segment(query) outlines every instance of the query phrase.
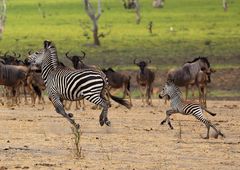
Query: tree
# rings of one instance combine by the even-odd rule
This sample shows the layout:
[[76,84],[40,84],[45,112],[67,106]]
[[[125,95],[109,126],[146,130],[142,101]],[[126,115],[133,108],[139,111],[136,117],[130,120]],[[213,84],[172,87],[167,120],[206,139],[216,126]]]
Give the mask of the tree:
[[139,24],[140,24],[141,18],[140,10],[140,6],[138,0],[136,0],[134,1],[135,5],[136,19],[136,23]]
[[93,32],[94,45],[99,46],[100,46],[100,44],[98,32],[98,21],[101,15],[101,2],[102,1],[98,0],[98,9],[97,14],[93,7],[91,3],[90,4],[89,0],[84,0],[85,8],[85,10],[87,14],[90,18],[93,24],[92,32]]
[[164,0],[153,0],[152,6],[156,8],[163,8],[164,6]]
[[6,0],[0,0],[0,40],[2,38],[2,34],[4,30],[4,26],[6,21]]
[[225,13],[227,11],[228,7],[228,5],[227,0],[223,0],[222,3],[223,1],[223,6]]

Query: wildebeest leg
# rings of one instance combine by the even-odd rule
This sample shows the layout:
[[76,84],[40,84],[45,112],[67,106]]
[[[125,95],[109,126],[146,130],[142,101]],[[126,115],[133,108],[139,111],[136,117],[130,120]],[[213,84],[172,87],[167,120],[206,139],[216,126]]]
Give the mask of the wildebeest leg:
[[55,108],[56,112],[60,114],[64,117],[77,129],[81,128],[80,127],[80,125],[78,124],[76,124],[75,120],[71,117],[74,116],[70,113],[66,113],[62,102],[59,97],[54,97],[50,98],[50,99],[53,104]]
[[166,117],[161,123],[162,126],[165,122],[167,122],[170,128],[173,129],[173,125],[172,127],[170,120],[170,116],[173,114],[178,113],[178,111],[174,110],[167,110],[166,113]]
[[186,91],[185,94],[186,94],[185,98],[187,101],[188,95],[188,90],[189,86],[187,84],[185,87]]
[[144,87],[140,85],[139,86],[139,87],[141,95],[142,102],[142,106],[144,106],[145,102],[144,103],[145,98]]

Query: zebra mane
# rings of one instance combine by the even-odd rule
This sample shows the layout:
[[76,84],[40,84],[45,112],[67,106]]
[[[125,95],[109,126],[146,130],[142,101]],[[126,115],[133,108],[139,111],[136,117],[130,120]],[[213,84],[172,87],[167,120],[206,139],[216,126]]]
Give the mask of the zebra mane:
[[57,68],[59,62],[58,59],[57,50],[53,42],[46,40],[44,42],[44,46],[45,50],[50,52],[51,62],[51,63],[54,68]]
[[209,68],[210,66],[210,64],[207,57],[203,57],[199,56],[200,57],[195,58],[191,61],[185,62],[188,63],[193,63],[199,60],[200,60],[207,64]]

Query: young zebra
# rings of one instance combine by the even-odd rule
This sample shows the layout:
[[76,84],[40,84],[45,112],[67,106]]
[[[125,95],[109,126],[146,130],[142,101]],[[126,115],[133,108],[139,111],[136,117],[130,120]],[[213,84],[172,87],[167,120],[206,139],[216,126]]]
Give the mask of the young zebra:
[[79,124],[76,124],[74,119],[71,117],[74,116],[70,113],[66,113],[63,104],[63,100],[72,100],[70,101],[79,100],[85,98],[89,101],[95,104],[103,107],[99,120],[101,127],[105,124],[108,126],[111,124],[107,117],[109,104],[107,100],[105,99],[105,95],[109,95],[113,100],[129,108],[130,108],[130,104],[126,101],[120,98],[111,95],[108,91],[108,84],[106,78],[103,73],[95,69],[74,70],[67,68],[63,68],[58,65],[58,61],[57,52],[54,44],[50,41],[45,40],[44,43],[44,49],[39,52],[35,52],[29,56],[29,62],[33,65],[37,65],[41,66],[42,73],[42,77],[46,85],[46,89],[48,93],[49,98],[54,106],[57,113],[61,114],[65,118],[79,130]]
[[166,97],[169,100],[171,100],[170,106],[171,104],[171,109],[166,111],[166,118],[160,123],[163,124],[164,124],[166,121],[172,130],[173,128],[172,124],[171,126],[170,117],[171,115],[176,113],[180,113],[185,115],[189,115],[190,114],[196,117],[197,119],[205,124],[207,128],[207,134],[205,138],[204,136],[204,139],[208,139],[209,137],[209,131],[211,126],[216,132],[218,137],[218,135],[221,135],[223,137],[225,136],[208,120],[203,116],[203,110],[204,110],[214,117],[216,114],[211,112],[205,108],[198,104],[193,103],[184,101],[183,100],[181,97],[181,92],[179,88],[172,82],[167,82],[164,87],[162,91],[160,92],[159,97],[160,98]]

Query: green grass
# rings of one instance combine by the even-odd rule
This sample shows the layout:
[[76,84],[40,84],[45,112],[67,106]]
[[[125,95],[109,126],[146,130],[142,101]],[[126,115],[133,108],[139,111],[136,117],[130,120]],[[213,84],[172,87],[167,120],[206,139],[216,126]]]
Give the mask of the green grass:
[[[44,0],[40,1],[20,0],[8,1],[7,8],[7,20],[3,38],[0,42],[0,50],[3,52],[9,50],[13,50],[26,55],[29,49],[37,50],[43,47],[42,42],[46,39],[53,40],[58,48],[59,56],[63,56],[66,51],[70,50],[74,53],[80,53],[80,49],[87,52],[87,62],[104,66],[115,66],[120,65],[123,69],[132,68],[132,60],[137,57],[143,58],[148,57],[152,58],[154,67],[169,68],[169,66],[182,64],[184,61],[189,60],[195,56],[203,55],[208,56],[211,62],[221,67],[228,67],[240,65],[240,1],[236,0],[229,0],[229,8],[228,12],[223,12],[221,1],[217,0],[173,0],[167,1],[164,9],[156,9],[151,7],[151,1],[144,0],[140,1],[142,20],[139,25],[135,24],[135,15],[134,11],[125,10],[122,5],[122,1],[110,0],[102,2],[103,13],[99,20],[100,32],[107,31],[106,27],[111,27],[111,33],[101,40],[101,47],[90,47],[85,45],[93,42],[91,32],[84,30],[80,25],[83,23],[91,24],[83,8],[83,0]],[[153,36],[148,33],[147,26],[150,21],[153,21]],[[46,14],[44,19],[38,8],[38,2],[41,2],[42,8]],[[89,34],[90,40],[83,35]],[[96,6],[97,0],[92,0]],[[170,31],[171,26],[174,31]],[[62,60],[66,61],[66,59],[62,57]]]

